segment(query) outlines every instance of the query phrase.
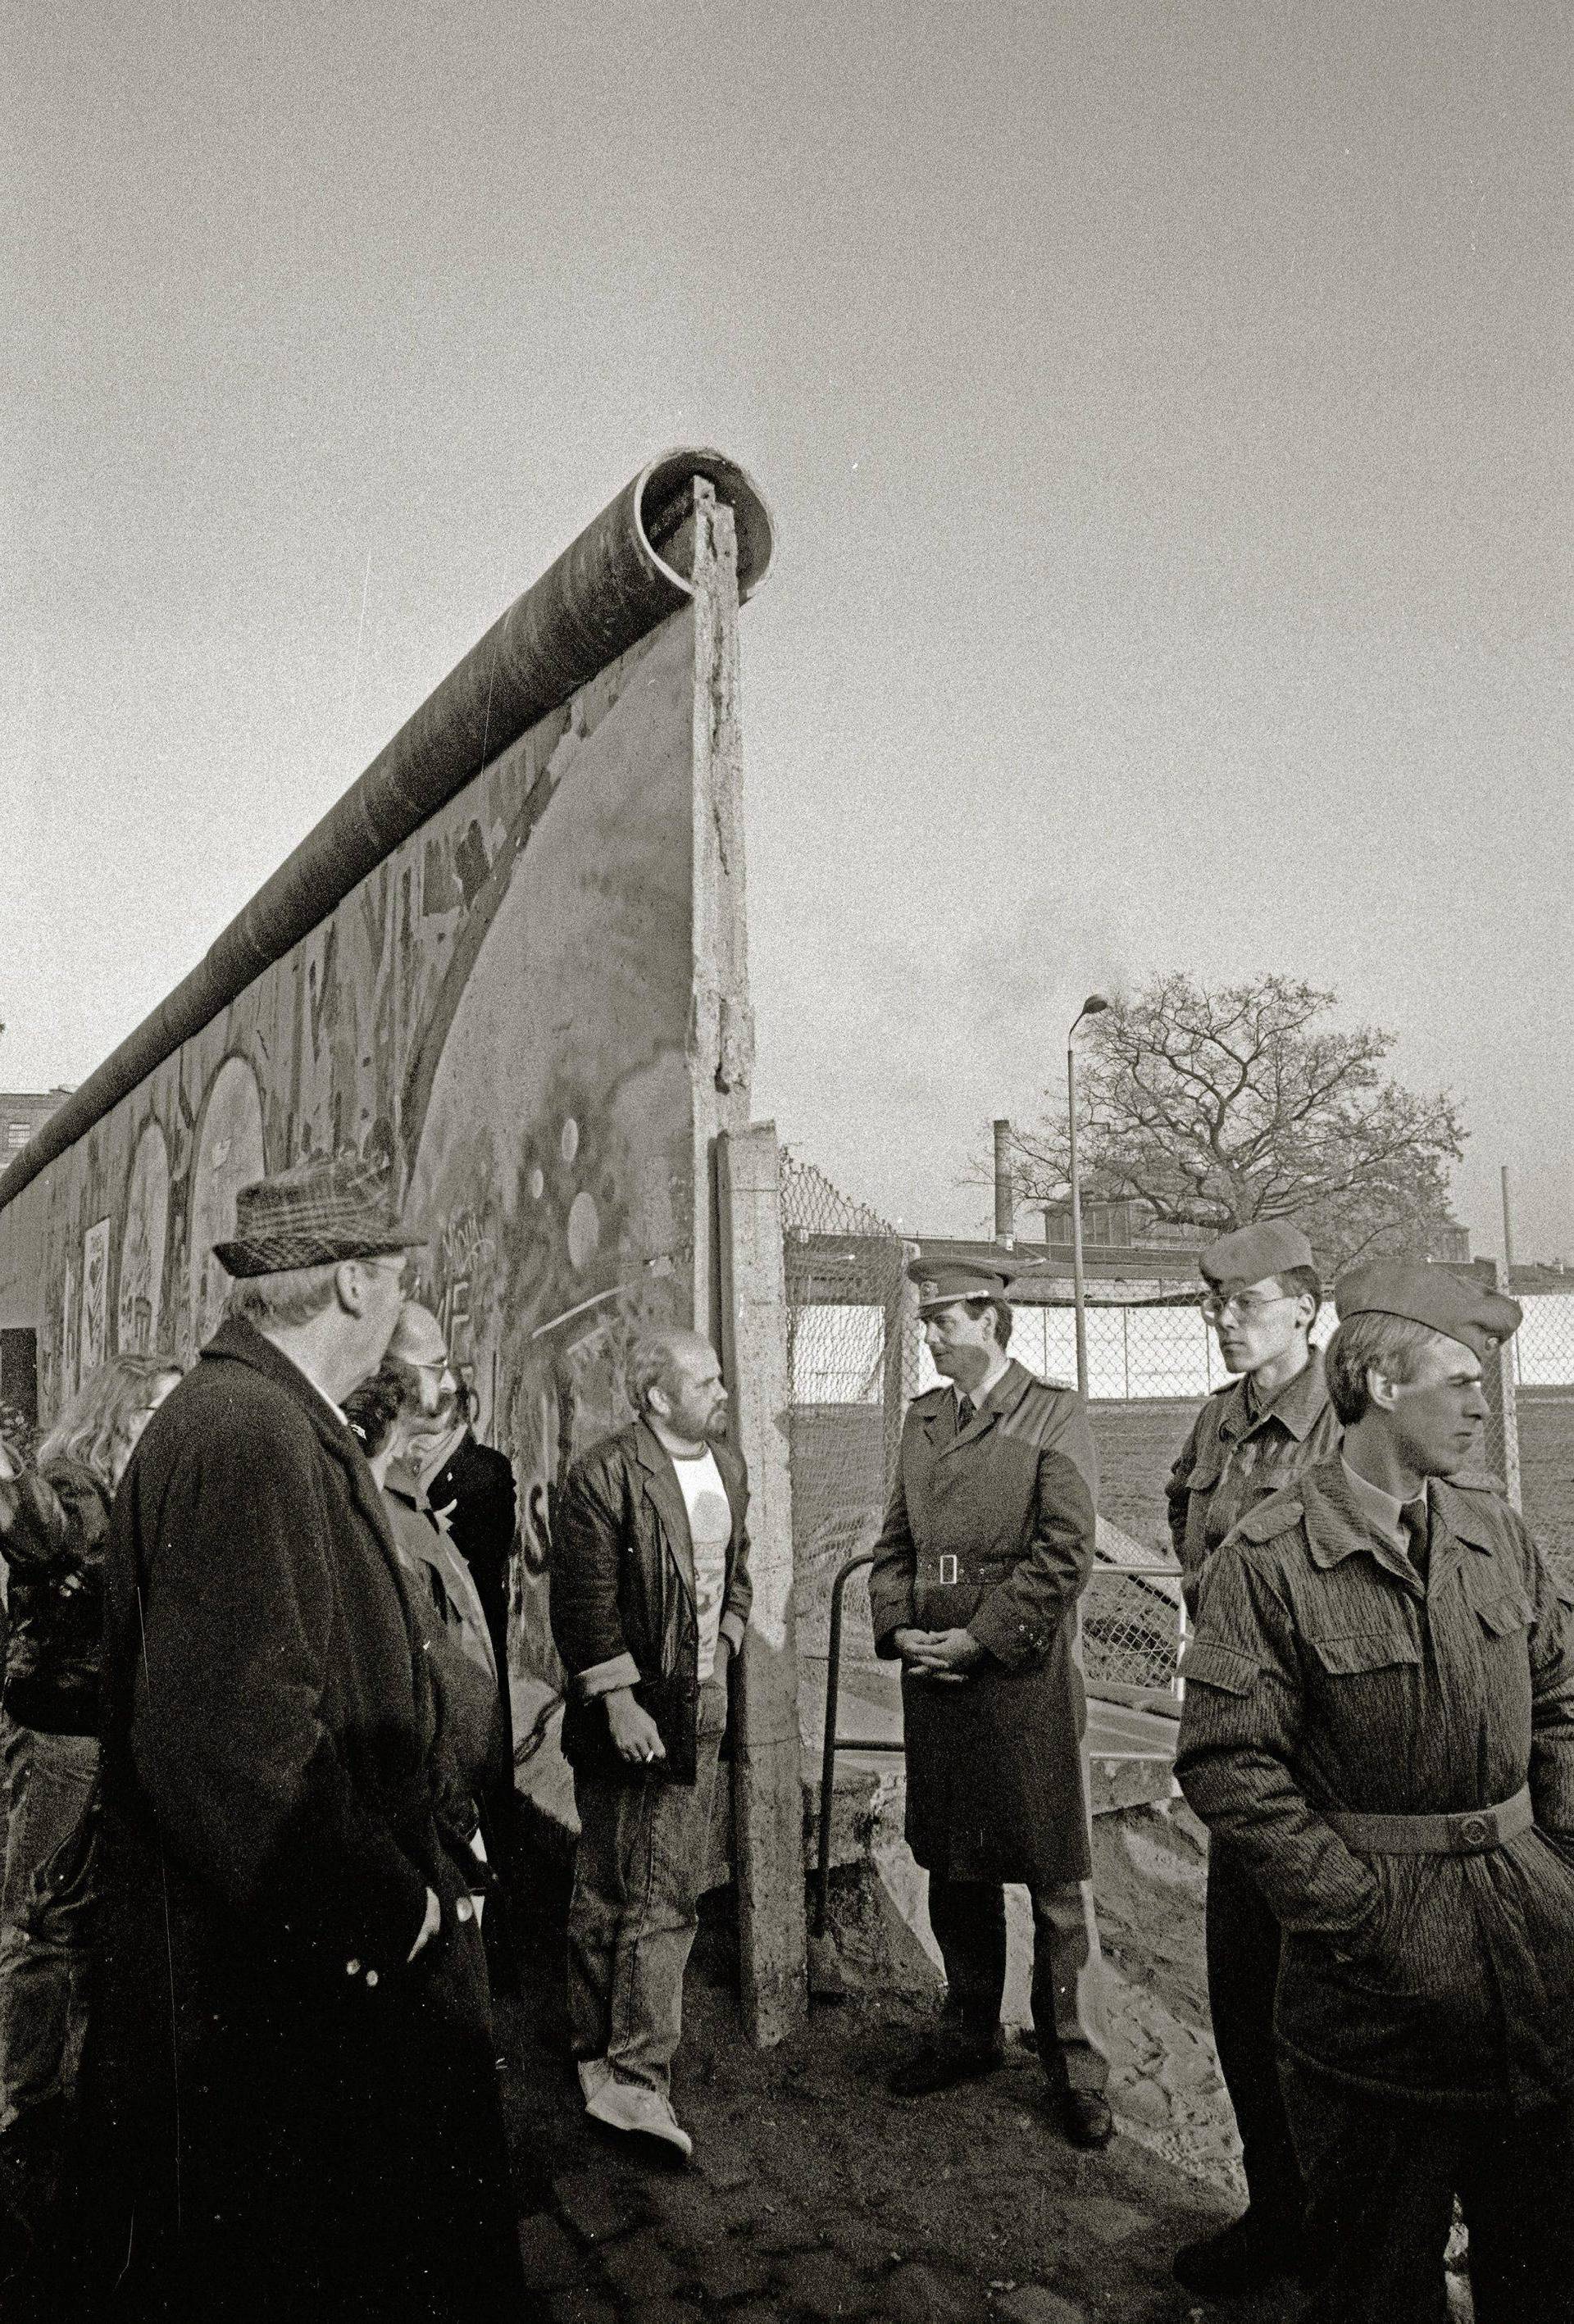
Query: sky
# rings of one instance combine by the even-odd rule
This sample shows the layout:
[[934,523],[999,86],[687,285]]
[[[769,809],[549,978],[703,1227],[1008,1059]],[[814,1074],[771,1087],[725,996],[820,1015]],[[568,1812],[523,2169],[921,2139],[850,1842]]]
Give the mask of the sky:
[[746,820],[758,1111],[849,1193],[914,1232],[982,1231],[989,1120],[1042,1114],[1081,999],[1175,966],[1217,984],[1277,969],[1337,993],[1339,1022],[1390,1028],[1401,1080],[1454,1090],[1472,1136],[1456,1195],[1480,1251],[1500,1248],[1499,1167],[1511,1166],[1517,1256],[1574,1255],[1574,1092],[1565,1058],[1570,962],[1570,94],[1574,14],[1561,0],[1431,0],[1423,9],[1352,0],[839,0],[471,1],[467,6],[14,0],[0,34],[0,193],[4,194],[0,659],[0,1085],[77,1083],[143,1017],[494,616],[658,449],[713,442],[758,478],[778,526],[775,569],[742,619]]

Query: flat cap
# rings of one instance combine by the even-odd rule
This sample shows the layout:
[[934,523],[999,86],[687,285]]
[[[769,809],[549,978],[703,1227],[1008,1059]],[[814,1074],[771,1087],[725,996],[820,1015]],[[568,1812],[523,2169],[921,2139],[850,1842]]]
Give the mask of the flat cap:
[[1026,1263],[1004,1250],[990,1250],[966,1259],[919,1259],[908,1264],[907,1277],[917,1286],[919,1314],[961,1300],[982,1297],[1009,1297],[1009,1285]]
[[242,1187],[238,1193],[236,1237],[213,1245],[214,1255],[230,1276],[240,1278],[270,1272],[287,1271],[356,1258],[383,1256],[421,1246],[428,1238],[405,1228],[391,1198],[384,1175],[353,1156],[309,1158],[280,1174]]
[[1442,1265],[1396,1259],[1376,1259],[1349,1270],[1334,1285],[1335,1307],[1341,1323],[1359,1314],[1379,1313],[1414,1322],[1470,1348],[1479,1357],[1486,1357],[1514,1334],[1523,1317],[1519,1303]]
[[1203,1250],[1200,1256],[1200,1270],[1210,1285],[1228,1295],[1297,1268],[1316,1268],[1312,1245],[1302,1230],[1286,1219],[1256,1222],[1234,1231]]

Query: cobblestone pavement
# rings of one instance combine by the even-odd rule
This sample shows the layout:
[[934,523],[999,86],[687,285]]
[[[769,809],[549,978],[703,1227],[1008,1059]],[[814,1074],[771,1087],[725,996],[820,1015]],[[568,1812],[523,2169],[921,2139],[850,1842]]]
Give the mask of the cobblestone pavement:
[[[923,2101],[897,2101],[884,2089],[884,2074],[910,2046],[926,2013],[906,2000],[816,2006],[805,2029],[787,2044],[762,2053],[742,2043],[731,1989],[724,1918],[705,1927],[691,1969],[674,2103],[697,2144],[687,2172],[628,2153],[628,2142],[585,2121],[562,2036],[557,1913],[538,1910],[520,1926],[526,1997],[500,2002],[499,2030],[521,2209],[520,2236],[534,2314],[557,2324],[668,2324],[724,2317],[730,2324],[821,2324],[864,2317],[907,2324],[1181,2324],[1206,2314],[1174,2286],[1167,2270],[1174,2246],[1229,2216],[1229,2200],[1127,2135],[1100,2156],[1077,2153],[1061,2137],[1036,2057],[1017,2046],[992,2076]],[[1231,2324],[1288,2324],[1301,2303],[1287,2297],[1230,2304]]]

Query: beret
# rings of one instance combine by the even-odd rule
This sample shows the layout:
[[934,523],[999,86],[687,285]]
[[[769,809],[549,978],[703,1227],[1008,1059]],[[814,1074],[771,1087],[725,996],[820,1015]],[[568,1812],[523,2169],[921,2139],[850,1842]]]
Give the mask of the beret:
[[1312,1249],[1304,1232],[1287,1219],[1256,1222],[1235,1231],[1206,1248],[1200,1255],[1200,1269],[1210,1284],[1228,1295],[1297,1268],[1316,1268]]
[[1009,1297],[1009,1284],[1026,1264],[1007,1250],[988,1250],[974,1258],[918,1259],[910,1263],[906,1271],[907,1278],[917,1286],[919,1314],[961,1300],[981,1297]]
[[1380,1259],[1353,1268],[1335,1282],[1335,1308],[1341,1322],[1361,1314],[1380,1313],[1417,1323],[1470,1348],[1479,1358],[1487,1356],[1517,1330],[1523,1312],[1516,1301],[1439,1264]]

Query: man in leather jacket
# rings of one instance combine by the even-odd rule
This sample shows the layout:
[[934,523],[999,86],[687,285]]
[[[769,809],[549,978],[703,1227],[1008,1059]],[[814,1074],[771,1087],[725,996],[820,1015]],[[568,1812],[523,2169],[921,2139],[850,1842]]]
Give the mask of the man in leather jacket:
[[565,1483],[555,1535],[550,1619],[568,1680],[562,1746],[573,1767],[581,1829],[567,1938],[570,2035],[588,2114],[603,2124],[690,2153],[693,2144],[670,2107],[670,2067],[681,2034],[682,1980],[695,1929],[732,1665],[741,1645],[750,1607],[744,1462],[724,1441],[729,1405],[713,1350],[691,1332],[664,1329],[640,1336],[630,1352],[627,1384],[638,1417],[577,1461]]

